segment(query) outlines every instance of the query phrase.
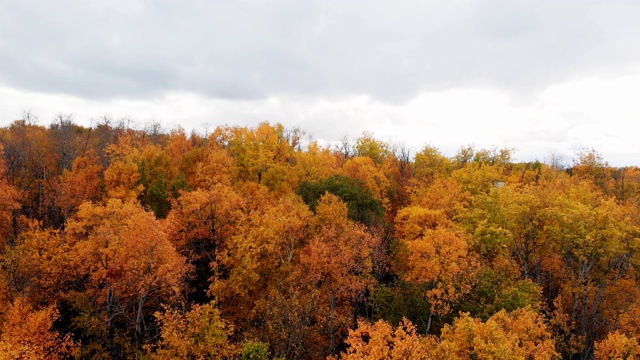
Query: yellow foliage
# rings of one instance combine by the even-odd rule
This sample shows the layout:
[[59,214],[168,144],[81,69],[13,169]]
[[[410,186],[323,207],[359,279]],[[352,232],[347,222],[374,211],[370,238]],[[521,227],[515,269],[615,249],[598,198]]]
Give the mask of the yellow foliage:
[[233,331],[233,326],[222,319],[219,311],[212,303],[202,305],[194,305],[190,311],[184,314],[174,310],[166,309],[164,313],[156,313],[155,315],[161,326],[161,339],[156,352],[151,355],[152,359],[196,359],[200,360],[211,359],[227,359],[232,358],[238,354],[238,349],[229,339]]
[[595,344],[595,356],[596,360],[624,360],[637,359],[640,355],[640,345],[636,337],[628,337],[624,334],[617,332],[610,332],[604,340],[598,341]]
[[526,308],[517,310],[509,314],[502,310],[494,315],[484,323],[478,319],[474,319],[463,313],[452,325],[446,325],[442,331],[440,342],[433,352],[436,359],[493,359],[497,360],[508,359],[518,360],[535,359],[559,359],[551,334],[542,320],[541,316],[531,309]]
[[434,230],[425,230],[425,234],[422,238],[405,242],[409,253],[404,265],[407,270],[403,276],[405,280],[419,284],[428,284],[432,286],[426,294],[430,301],[432,314],[445,315],[451,310],[451,303],[470,291],[477,267],[474,257],[469,253],[468,244],[463,233],[452,229],[438,228]]
[[125,201],[136,199],[143,191],[143,185],[137,183],[139,179],[138,167],[134,161],[115,161],[104,171],[104,178],[107,198],[118,199]]

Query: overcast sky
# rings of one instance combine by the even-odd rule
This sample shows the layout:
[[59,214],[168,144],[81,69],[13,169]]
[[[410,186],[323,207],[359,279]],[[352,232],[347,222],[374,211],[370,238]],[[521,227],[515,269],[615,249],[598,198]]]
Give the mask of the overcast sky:
[[29,109],[45,126],[58,114],[72,114],[77,124],[90,125],[104,114],[116,119],[127,117],[142,125],[154,119],[168,129],[178,126],[203,131],[222,124],[255,126],[262,120],[301,128],[326,143],[346,135],[356,137],[366,130],[383,140],[402,142],[417,150],[428,143],[451,156],[463,145],[513,147],[519,160],[543,159],[553,153],[564,155],[568,162],[582,148],[595,148],[613,165],[640,165],[640,1],[575,1],[481,1],[477,0],[415,1],[318,1],[296,0],[244,1],[56,0],[28,1],[0,0],[0,126],[6,126]]

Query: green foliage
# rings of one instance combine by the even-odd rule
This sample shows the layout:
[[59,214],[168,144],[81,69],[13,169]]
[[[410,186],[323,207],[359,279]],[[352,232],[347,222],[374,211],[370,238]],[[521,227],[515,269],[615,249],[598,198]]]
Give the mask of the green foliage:
[[241,358],[243,360],[267,360],[269,353],[269,344],[263,342],[255,341],[248,341],[243,344]]
[[426,333],[430,306],[428,301],[423,294],[425,291],[424,287],[400,280],[398,280],[390,285],[382,285],[377,288],[372,297],[372,306],[374,310],[374,317],[376,320],[383,319],[391,324],[400,324],[404,318],[411,320],[416,326],[420,333]]
[[379,201],[366,189],[361,181],[342,175],[333,175],[325,179],[315,182],[303,181],[297,190],[297,194],[301,196],[304,202],[315,212],[316,207],[321,196],[328,192],[338,197],[347,204],[348,213],[349,219],[368,225],[374,224],[383,216],[383,208]]
[[371,158],[375,163],[380,164],[384,161],[384,159],[391,155],[388,144],[375,139],[371,133],[365,132],[362,136],[357,139],[355,144],[356,156],[363,156]]
[[528,306],[535,308],[539,307],[539,303],[542,289],[539,285],[528,279],[517,281],[515,284],[508,286],[501,291],[500,295],[496,298],[492,309],[497,312],[503,309],[509,312],[519,309],[525,308]]
[[415,159],[415,178],[428,183],[433,181],[435,178],[444,176],[449,172],[450,164],[450,160],[440,153],[435,147],[425,146],[422,151],[416,154]]
[[517,271],[514,267],[504,263],[500,265],[496,264],[492,267],[484,267],[482,271],[477,276],[475,285],[470,293],[466,296],[464,301],[460,306],[461,311],[468,312],[473,316],[485,320],[501,310],[505,310],[509,312],[529,306],[535,309],[540,308],[540,300],[542,288],[534,282],[528,279],[520,280],[517,279]]

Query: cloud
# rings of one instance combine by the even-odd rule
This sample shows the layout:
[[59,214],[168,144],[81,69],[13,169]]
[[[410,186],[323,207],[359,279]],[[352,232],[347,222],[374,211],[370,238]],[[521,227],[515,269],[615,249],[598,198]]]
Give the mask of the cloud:
[[195,0],[160,2],[148,0],[84,1],[27,1],[0,1],[0,81],[7,86],[28,90],[61,93],[97,99],[122,97],[153,98],[168,92],[190,92],[221,99],[262,99],[278,95],[336,97],[365,95],[386,102],[405,102],[424,92],[463,87],[491,86],[529,95],[559,81],[570,80],[594,71],[625,74],[628,65],[639,62],[640,52],[635,34],[640,33],[640,26],[636,20],[640,3],[618,1],[432,1],[410,1],[397,4],[379,0],[345,2],[341,1],[300,1],[288,0],[231,2]]
[[640,70],[635,75],[612,78],[592,77],[555,84],[538,93],[527,103],[519,102],[507,91],[477,87],[458,88],[445,91],[425,91],[405,102],[388,103],[367,95],[352,95],[339,98],[303,95],[273,95],[263,99],[221,99],[184,91],[170,92],[150,99],[116,98],[106,100],[20,90],[0,86],[0,106],[4,111],[0,118],[0,124],[6,124],[19,117],[23,109],[29,109],[46,123],[60,113],[72,113],[76,122],[89,126],[105,113],[115,119],[132,118],[140,129],[151,120],[162,122],[166,130],[178,126],[203,133],[221,125],[255,126],[260,121],[281,122],[287,127],[299,127],[327,145],[346,134],[353,139],[368,130],[381,140],[407,144],[414,153],[426,145],[436,146],[448,156],[454,155],[460,147],[470,144],[486,148],[498,147],[515,148],[515,158],[523,161],[542,160],[553,152],[570,160],[581,148],[596,148],[613,165],[621,166],[637,164],[640,154],[636,136],[640,130],[640,103],[634,100],[634,94],[640,93]]
[[77,1],[0,1],[0,124],[6,125],[28,108],[46,122],[59,113],[72,113],[77,122],[88,126],[102,114],[133,119],[139,124],[156,119],[168,128],[177,125],[202,131],[224,124],[254,126],[261,121],[281,122],[288,127],[299,126],[327,144],[345,134],[355,138],[366,130],[385,140],[406,142],[415,152],[428,143],[453,156],[459,147],[471,143],[483,147],[500,146],[517,148],[516,157],[523,160],[541,159],[553,151],[570,159],[582,147],[595,147],[614,165],[636,164],[640,154],[634,136],[640,129],[640,107],[636,99],[640,89],[640,47],[638,43],[640,3],[620,0],[558,1],[481,0],[407,1],[395,3],[379,0],[356,1],[320,0],[223,1],[185,0],[181,2],[142,0]]

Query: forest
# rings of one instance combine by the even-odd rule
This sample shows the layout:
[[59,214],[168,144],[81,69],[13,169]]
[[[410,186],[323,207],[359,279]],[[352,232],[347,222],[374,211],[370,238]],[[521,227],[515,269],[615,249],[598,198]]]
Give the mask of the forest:
[[414,155],[405,146],[379,140],[369,133],[324,147],[300,129],[264,122],[253,127],[219,126],[206,134],[166,131],[155,125],[136,130],[126,122],[105,118],[90,127],[77,125],[70,117],[61,116],[45,127],[27,115],[0,130],[0,359],[631,359],[640,357],[640,272],[640,168],[610,166],[596,149],[584,149],[566,164],[555,157],[545,161],[514,162],[512,149],[463,147],[451,158],[427,144]]

